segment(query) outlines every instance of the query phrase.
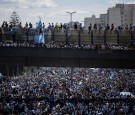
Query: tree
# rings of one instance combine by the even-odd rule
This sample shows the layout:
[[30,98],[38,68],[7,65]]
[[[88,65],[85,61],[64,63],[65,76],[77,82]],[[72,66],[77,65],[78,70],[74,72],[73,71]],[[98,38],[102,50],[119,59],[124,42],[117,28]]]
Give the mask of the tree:
[[10,25],[17,26],[21,27],[19,26],[21,26],[21,21],[19,17],[15,11],[11,14],[10,18],[10,22],[9,20]]

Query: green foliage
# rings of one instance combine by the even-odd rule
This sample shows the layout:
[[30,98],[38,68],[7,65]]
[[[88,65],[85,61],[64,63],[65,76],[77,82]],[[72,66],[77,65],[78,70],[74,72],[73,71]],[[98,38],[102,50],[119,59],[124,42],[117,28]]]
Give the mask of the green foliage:
[[21,21],[19,17],[15,11],[11,14],[9,23],[14,26],[21,26]]

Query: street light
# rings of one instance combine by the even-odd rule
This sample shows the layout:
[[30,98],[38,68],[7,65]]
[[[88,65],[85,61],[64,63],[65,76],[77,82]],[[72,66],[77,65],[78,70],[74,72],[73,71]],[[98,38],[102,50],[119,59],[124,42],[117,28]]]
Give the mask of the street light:
[[70,14],[71,25],[70,26],[72,29],[72,14],[76,13],[76,10],[75,12],[71,12],[65,11],[69,14]]

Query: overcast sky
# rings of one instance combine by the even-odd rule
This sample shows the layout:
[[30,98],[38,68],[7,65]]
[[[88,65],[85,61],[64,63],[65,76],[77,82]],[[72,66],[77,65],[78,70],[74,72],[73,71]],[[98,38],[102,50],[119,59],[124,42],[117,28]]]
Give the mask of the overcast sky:
[[42,22],[44,22],[47,27],[49,22],[52,23],[53,21],[54,25],[56,22],[61,23],[66,23],[70,21],[70,17],[69,14],[66,13],[66,11],[70,11],[71,12],[76,11],[75,15],[74,13],[73,16],[73,21],[77,21],[82,22],[84,21],[84,17],[91,17],[92,14],[96,15],[96,17],[99,17],[99,14],[103,14],[106,13],[108,8],[114,6],[115,6],[116,3],[135,3],[135,0],[0,0],[0,24],[4,21],[9,21],[11,15],[13,11],[16,11],[20,18],[23,24],[23,25],[27,22],[32,22],[33,26],[39,19],[39,15],[41,18]]

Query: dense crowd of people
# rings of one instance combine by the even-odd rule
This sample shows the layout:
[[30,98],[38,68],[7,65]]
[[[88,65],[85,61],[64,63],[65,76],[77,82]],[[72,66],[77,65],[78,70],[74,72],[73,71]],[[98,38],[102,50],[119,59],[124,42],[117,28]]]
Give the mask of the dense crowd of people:
[[135,70],[127,69],[121,70],[123,69],[110,69],[88,68],[57,68],[43,67],[38,69],[33,72],[26,72],[21,75],[9,77],[10,76],[2,76],[1,74],[0,81],[0,114],[5,115],[11,115],[9,114],[18,115],[134,115],[135,113]]
[[104,45],[88,44],[80,45],[80,46],[77,44],[66,44],[61,42],[59,43],[52,42],[43,44],[38,44],[23,42],[22,44],[21,42],[19,43],[15,42],[17,43],[9,42],[0,42],[0,47],[35,47],[50,48],[65,48],[80,49],[90,49],[97,50],[99,49],[104,50],[108,49],[106,50],[135,50],[135,45],[123,45],[113,44],[109,45],[109,44]]
[[[33,72],[25,72],[20,75],[16,76],[4,76],[0,73],[0,115],[11,115],[9,114],[18,115],[134,115],[135,113],[135,70],[127,69],[121,70],[123,69],[117,69],[83,68],[53,68],[45,67],[47,68],[42,67]],[[0,47],[28,47],[57,48],[87,49],[86,50],[90,49],[94,50],[98,49],[105,50],[135,50],[135,44],[129,45],[107,44],[102,45],[90,44],[82,44],[84,45],[73,44],[59,43],[53,42],[42,44],[37,44],[25,42],[8,42],[0,41]],[[54,29],[58,31],[62,29],[70,29],[69,25],[58,24],[54,25],[49,23],[48,27],[45,27],[50,30]],[[7,32],[7,28],[12,28],[5,21],[2,26]],[[106,30],[115,30],[113,23],[112,26],[107,25]],[[89,33],[92,29],[96,30],[98,29],[97,25],[91,26],[90,24]],[[33,24],[29,23],[29,27],[27,22],[24,28],[33,28]],[[132,25],[125,27],[125,30],[133,31]],[[74,28],[75,30],[82,29],[80,25],[78,26],[75,22]],[[101,30],[103,26],[99,26],[99,30]],[[119,27],[118,30],[123,30],[123,28]]]

